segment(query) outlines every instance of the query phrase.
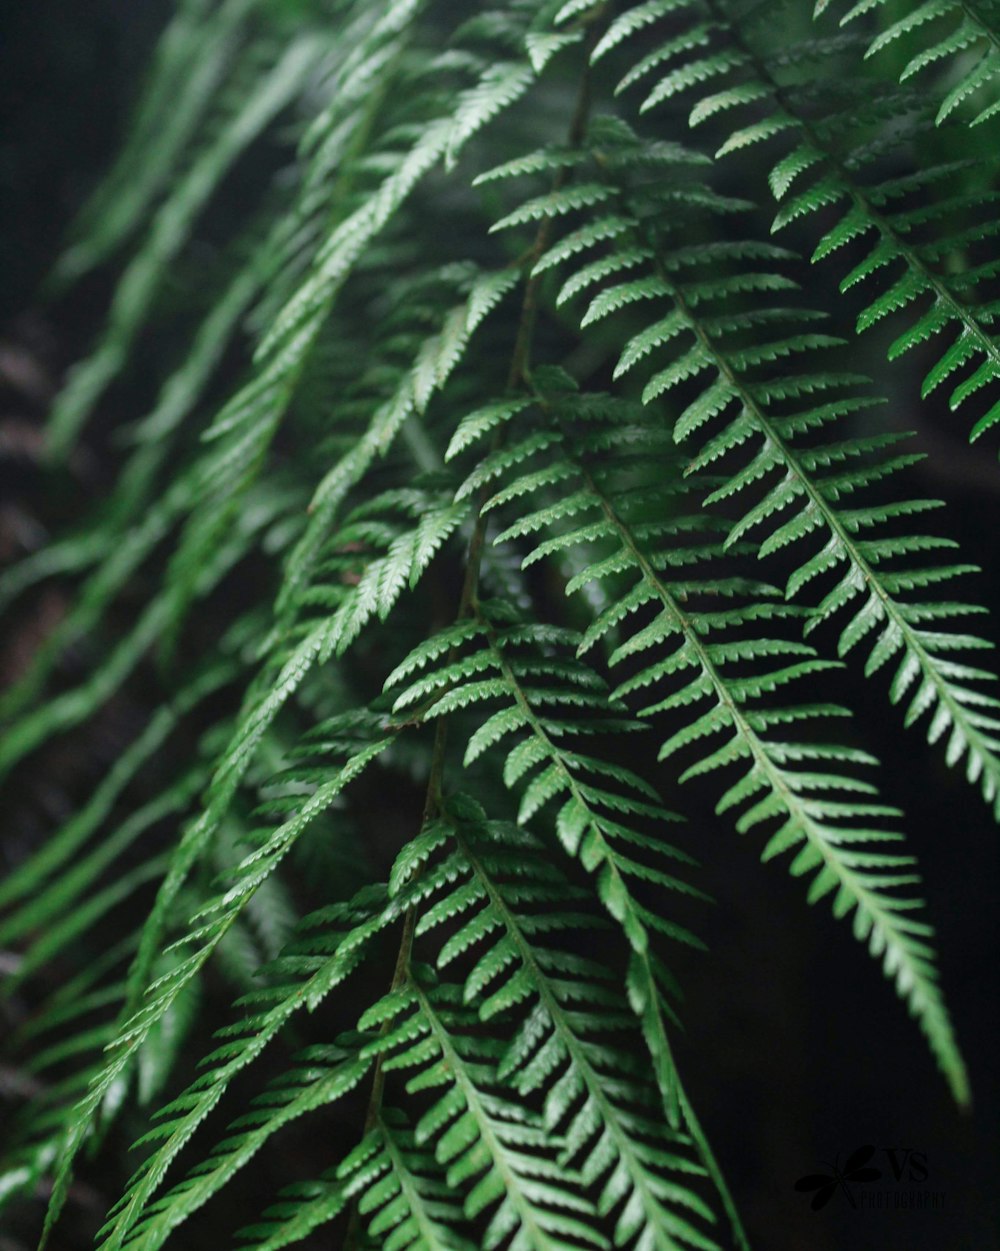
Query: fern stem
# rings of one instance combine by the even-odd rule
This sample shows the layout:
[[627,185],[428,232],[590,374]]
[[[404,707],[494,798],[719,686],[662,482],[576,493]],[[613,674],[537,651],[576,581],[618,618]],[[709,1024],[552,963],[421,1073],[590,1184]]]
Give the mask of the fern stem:
[[690,1132],[702,1162],[716,1189],[730,1225],[735,1244],[739,1251],[751,1251],[749,1240],[727,1183],[705,1133],[682,1084],[678,1078],[678,1095],[684,1120]]
[[[515,391],[527,382],[530,372],[530,352],[540,310],[539,299],[541,276],[532,272],[549,245],[554,223],[552,217],[543,217],[532,245],[523,258],[523,268],[528,275],[506,385],[507,392]],[[487,522],[483,507],[490,493],[485,485],[480,492],[475,523],[468,553],[466,575],[462,590],[458,614],[459,620],[474,611],[477,586],[487,530]],[[568,147],[578,147],[585,139],[591,99],[591,77],[590,54],[600,34],[600,27],[594,23],[588,29],[584,50],[584,62],[580,85],[568,133]],[[550,190],[553,194],[564,185],[571,173],[567,168],[560,168],[553,176]],[[490,452],[498,450],[503,438],[503,427],[498,427],[492,439]]]
[[1000,52],[1000,36],[989,23],[988,19],[983,16],[976,5],[969,0],[959,0],[959,6],[966,18],[979,28],[980,32],[992,46],[994,52]]
[[[509,664],[500,646],[491,623],[484,617],[479,617],[501,674],[518,706],[524,714],[528,726],[543,745],[551,760],[563,776],[568,794],[589,812],[593,810],[565,756],[549,734],[524,691],[519,679]],[[601,831],[599,819],[595,815],[592,819],[595,833],[601,844],[605,860],[614,879],[616,892],[632,902],[632,893],[615,862],[615,854]],[[636,923],[645,932],[647,927],[636,917]]]

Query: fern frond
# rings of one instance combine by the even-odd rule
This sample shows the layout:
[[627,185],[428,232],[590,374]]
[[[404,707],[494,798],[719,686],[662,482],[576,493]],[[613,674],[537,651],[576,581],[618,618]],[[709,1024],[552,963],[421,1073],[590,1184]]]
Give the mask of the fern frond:
[[[748,322],[721,320],[710,302],[724,299],[729,287],[708,287],[685,273],[684,279],[670,278],[661,264],[659,279],[667,293],[662,300],[686,324],[688,345],[678,358],[681,363],[654,376],[653,392],[661,394],[692,374],[714,372],[718,377],[678,416],[674,436],[682,442],[738,402],[742,410],[709,441],[701,441],[691,467],[702,470],[752,439],[764,440],[760,453],[708,499],[709,504],[727,499],[781,470],[784,475],[729,533],[730,544],[756,526],[771,524],[771,533],[759,543],[763,557],[820,529],[829,535],[823,554],[804,563],[788,582],[789,595],[798,592],[813,576],[837,566],[847,566],[839,586],[818,605],[821,620],[834,614],[868,589],[865,602],[842,628],[839,649],[843,656],[876,626],[884,646],[870,655],[869,673],[901,651],[892,700],[899,701],[919,674],[919,700],[911,698],[908,725],[933,706],[936,712],[927,733],[932,743],[949,731],[949,763],[965,758],[968,781],[979,784],[985,799],[995,807],[1000,791],[1000,759],[992,699],[969,684],[989,674],[954,661],[949,654],[954,646],[984,647],[982,640],[960,633],[922,630],[925,606],[902,599],[901,594],[970,571],[960,564],[896,575],[885,568],[886,549],[869,545],[878,541],[870,532],[893,516],[914,514],[927,506],[924,502],[850,510],[837,508],[838,499],[909,463],[905,457],[888,458],[883,464],[840,473],[816,473],[839,456],[828,447],[799,452],[796,439],[812,427],[841,419],[865,401],[846,391],[853,379],[834,373],[800,378],[793,374],[757,383],[750,372],[758,361],[742,353],[739,337]],[[820,403],[772,417],[768,408],[814,394]],[[801,353],[807,344],[786,338],[769,347],[772,356]],[[853,455],[878,457],[878,439],[853,445]],[[755,272],[748,275],[760,291],[788,282],[779,274],[760,283]],[[644,238],[649,229],[634,218],[634,232]],[[647,383],[646,402],[654,397]],[[958,608],[954,615],[977,609]]]
[[140,326],[166,270],[185,241],[193,221],[221,176],[241,153],[291,100],[295,91],[301,87],[302,78],[315,70],[324,47],[311,34],[287,47],[278,62],[259,75],[250,91],[241,97],[243,105],[201,157],[162,208],[145,248],[134,258],[118,290],[103,341],[92,356],[76,370],[52,414],[51,445],[58,454],[70,447],[99,397],[122,368]]
[[360,1192],[359,1212],[367,1219],[369,1236],[408,1251],[472,1251],[474,1243],[461,1232],[464,1219],[462,1209],[435,1156],[423,1147],[401,1113],[386,1107],[380,1112],[374,1129],[337,1169],[346,1195]]
[[212,12],[195,0],[182,3],[159,41],[143,95],[117,162],[81,215],[75,232],[80,236],[62,255],[52,277],[60,285],[76,280],[103,261],[137,229],[150,205],[175,170],[186,145],[191,141],[242,49],[248,17],[262,6],[255,0],[231,0]]
[[627,1051],[597,1040],[615,1023],[630,1024],[633,1016],[607,969],[596,961],[552,945],[552,939],[591,925],[591,919],[564,911],[574,893],[555,867],[541,856],[542,846],[526,832],[489,826],[471,799],[455,797],[450,803],[448,836],[459,849],[438,870],[438,899],[419,921],[418,933],[462,917],[463,927],[442,947],[437,967],[452,963],[465,949],[486,943],[465,981],[464,997],[486,1022],[517,1004],[529,1007],[498,1072],[513,1083],[522,1095],[544,1089],[547,1128],[555,1130],[567,1121],[565,1159],[577,1161],[585,1183],[600,1183],[599,1214],[615,1216],[614,1244],[670,1248],[685,1245],[707,1248],[717,1246],[691,1222],[688,1212],[711,1222],[714,1214],[680,1178],[701,1173],[684,1136],[659,1130],[647,1114],[657,1097],[629,1060]]
[[466,1031],[475,1018],[463,1007],[459,990],[447,984],[424,984],[415,977],[362,1017],[362,1027],[387,1024],[383,1033],[361,1050],[363,1055],[384,1055],[393,1069],[417,1070],[408,1081],[409,1090],[446,1090],[415,1126],[417,1141],[433,1144],[438,1161],[446,1167],[447,1186],[465,1191],[464,1210],[471,1219],[492,1208],[482,1246],[490,1249],[510,1240],[509,1246],[555,1251],[560,1248],[608,1246],[592,1221],[594,1211],[581,1193],[575,1173],[552,1157],[557,1142],[524,1107],[503,1097],[496,1071],[499,1052],[492,1040]]
[[344,1187],[334,1179],[322,1180],[315,1182],[303,1182],[287,1189],[275,1204],[269,1207],[258,1222],[239,1231],[240,1247],[250,1251],[278,1251],[302,1241],[316,1229],[335,1220],[346,1207],[348,1200]]
[[[298,811],[266,836],[238,867],[232,885],[199,914],[182,943],[192,950],[165,974],[149,984],[142,1006],[124,1022],[108,1048],[108,1059],[78,1112],[77,1118],[67,1132],[60,1156],[53,1199],[47,1220],[50,1228],[59,1212],[74,1159],[90,1130],[92,1119],[110,1089],[127,1073],[143,1041],[204,965],[258,887],[285,856],[308,823],[333,803],[345,786],[387,747],[389,739],[381,738],[356,747],[340,770],[332,770],[328,781],[303,803]],[[160,893],[176,891],[177,863],[189,860],[191,842],[200,829],[196,823],[182,839]],[[155,907],[145,929],[159,940],[159,913]]]
[[[718,801],[718,812],[738,811],[737,827],[742,833],[762,824],[780,823],[763,851],[765,859],[798,846],[791,870],[796,876],[811,874],[810,902],[832,893],[836,915],[855,914],[855,933],[881,961],[918,1018],[958,1095],[965,1091],[964,1069],[936,983],[926,925],[907,915],[918,902],[895,892],[913,885],[912,859],[895,851],[869,850],[865,844],[897,843],[901,837],[882,823],[898,812],[871,799],[872,786],[852,774],[871,758],[857,749],[807,738],[774,738],[774,732],[844,713],[844,709],[810,703],[778,705],[765,697],[830,666],[802,642],[746,636],[728,643],[724,637],[760,617],[774,621],[789,611],[771,600],[744,609],[739,600],[754,589],[746,580],[687,576],[686,564],[704,571],[721,551],[709,544],[659,550],[656,540],[685,533],[685,520],[643,525],[641,511],[657,493],[645,485],[618,502],[609,496],[619,475],[637,462],[648,464],[657,447],[640,440],[619,465],[584,464],[564,452],[575,473],[573,527],[565,539],[545,541],[526,556],[527,561],[567,545],[602,543],[600,554],[567,583],[567,593],[629,572],[632,580],[609,594],[609,605],[581,641],[587,649],[615,630],[621,640],[610,656],[612,665],[643,656],[645,664],[614,692],[618,698],[668,682],[667,693],[640,710],[648,718],[708,702],[708,707],[663,742],[661,760],[723,735],[723,742],[683,771],[682,780],[738,765],[744,770]],[[565,437],[565,447],[601,455],[626,441],[578,432]],[[563,524],[562,509],[543,507],[528,515],[517,530],[538,533]],[[780,666],[746,677],[733,667],[778,656]],[[637,410],[604,397],[601,409],[621,419]],[[571,391],[555,402],[565,421],[574,415],[574,397]],[[736,606],[717,610],[712,603],[726,595],[736,597]],[[656,614],[641,627],[632,623],[649,606]],[[594,424],[593,408],[581,412],[588,426]]]
[[[969,119],[969,125],[977,126],[1000,112],[1000,102],[990,98],[995,92],[995,80],[1000,72],[1000,14],[992,0],[977,0],[973,3],[958,3],[953,0],[924,0],[890,20],[868,44],[865,57],[874,57],[900,40],[909,46],[908,58],[898,76],[904,81],[939,63],[951,61],[957,79],[937,108],[936,122],[942,124],[969,99],[978,97],[975,114]],[[883,8],[883,0],[864,0],[853,5],[841,18],[841,25],[846,25],[863,15]],[[916,43],[908,37],[918,31],[925,44],[919,51],[913,52]],[[816,14],[826,11],[830,0],[817,0]]]
[[[204,1071],[188,1089],[158,1112],[158,1124],[145,1141],[157,1144],[132,1179],[104,1232],[102,1246],[109,1249],[133,1243],[142,1228],[143,1247],[161,1246],[171,1232],[209,1198],[216,1186],[225,1184],[226,1170],[242,1166],[244,1149],[256,1149],[257,1139],[238,1144],[241,1154],[232,1157],[227,1150],[200,1190],[183,1183],[150,1208],[150,1201],[171,1164],[220,1101],[237,1074],[253,1064],[298,1010],[314,1008],[359,966],[372,939],[402,913],[401,907],[386,903],[378,891],[366,888],[357,899],[302,920],[300,935],[266,972],[271,984],[244,997],[234,1006],[245,1014],[222,1032],[223,1042],[202,1060]],[[345,1065],[331,1070],[315,1089],[302,1091],[302,1105],[290,1110],[291,1115],[310,1110],[313,1094],[322,1099],[346,1090],[342,1080],[358,1081],[364,1069],[355,1057],[344,1056]]]
[[533,625],[504,625],[502,606],[482,604],[474,630],[463,624],[446,641],[459,657],[469,643],[475,650],[414,683],[412,673],[425,662],[426,651],[410,657],[385,682],[391,690],[405,674],[409,682],[396,697],[393,708],[398,714],[426,700],[423,717],[439,717],[460,709],[486,704],[494,709],[469,740],[465,754],[466,767],[501,739],[515,734],[515,745],[505,747],[504,784],[521,789],[517,821],[525,823],[550,802],[557,801],[556,830],[564,848],[594,874],[601,902],[622,928],[634,954],[629,973],[630,994],[647,1005],[652,1018],[648,1038],[671,1117],[678,1119],[676,1076],[661,1015],[669,1013],[662,994],[674,989],[650,948],[656,933],[691,944],[698,941],[686,930],[641,904],[635,893],[637,882],[650,882],[665,889],[693,891],[656,859],[686,859],[677,848],[642,831],[644,822],[673,823],[678,818],[659,805],[655,792],[632,771],[608,765],[575,745],[570,737],[640,728],[609,701],[603,682],[583,664],[551,650],[553,641],[565,646],[565,638]]
[[[214,1228],[248,1250],[278,1251],[330,1235],[349,1250],[674,1251],[750,1245],[680,1074],[677,971],[699,942],[688,919],[703,898],[668,786],[699,788],[723,822],[750,833],[866,944],[915,1018],[959,1103],[969,1087],[940,986],[915,863],[873,776],[868,734],[828,692],[854,657],[889,697],[1000,814],[1000,704],[951,581],[973,570],[952,544],[917,523],[936,501],[908,498],[901,483],[919,456],[879,416],[865,380],[845,369],[835,293],[799,291],[796,251],[758,237],[761,213],[820,258],[849,254],[860,330],[901,323],[889,356],[926,357],[924,394],[948,384],[953,409],[987,396],[975,436],[996,421],[994,198],[973,128],[937,128],[971,104],[991,116],[991,20],[979,0],[964,18],[949,0],[898,13],[862,0],[838,34],[807,27],[779,0],[499,1],[455,14],[435,0],[178,0],[119,164],[81,217],[53,287],[116,260],[108,318],[54,406],[50,448],[81,491],[102,490],[78,528],[0,576],[0,607],[22,612],[0,702],[0,774],[30,818],[12,841],[0,897],[5,1044],[0,1206],[19,1232],[37,1194],[51,1195],[41,1241],[61,1239],[79,1151],[88,1147],[109,1193],[100,1251],[168,1251]],[[848,75],[874,34],[872,49],[928,89]],[[256,1224],[237,1198],[261,1182]],[[130,1167],[116,1159],[123,1133],[138,1138]]]
[[[231,1126],[229,1135],[216,1144],[211,1155],[169,1192],[153,1204],[139,1221],[125,1223],[129,1246],[140,1248],[161,1248],[174,1229],[222,1188],[267,1142],[269,1138],[293,1120],[343,1099],[362,1079],[371,1065],[357,1054],[334,1047],[312,1047],[299,1061],[300,1067],[291,1069],[253,1101],[252,1109]],[[122,1220],[116,1212],[98,1236],[102,1247],[110,1249],[122,1247]],[[141,1146],[173,1131],[169,1125],[156,1127],[135,1145]]]
[[[884,114],[893,117],[896,144],[919,133],[927,108],[909,92],[876,92],[862,84],[832,92],[818,111],[813,80],[790,79],[770,66],[766,52],[757,52],[751,37],[735,25],[732,32],[743,52],[737,77],[743,87],[704,98],[691,112],[691,124],[699,124],[724,109],[741,111],[748,105],[761,120],[737,130],[720,152],[734,151],[779,132],[794,145],[773,166],[769,178],[775,198],[784,202],[774,221],[774,231],[835,208],[837,219],[822,231],[812,257],[818,261],[860,240],[872,243],[869,253],[842,279],[841,290],[878,281],[883,288],[858,316],[858,331],[867,330],[891,315],[907,316],[911,324],[888,349],[892,360],[951,331],[956,335],[926,376],[922,392],[924,397],[959,370],[967,376],[951,392],[950,407],[955,410],[1000,378],[1000,349],[994,332],[995,302],[983,291],[994,267],[970,267],[965,258],[970,246],[991,238],[994,226],[987,214],[992,196],[970,189],[913,210],[913,195],[926,193],[969,170],[973,162],[947,158],[925,165],[913,176],[882,176],[878,166],[884,146],[870,141],[871,128]],[[971,438],[978,438],[1000,418],[1000,400],[994,398],[972,428]],[[820,69],[839,65],[838,47],[815,54]]]

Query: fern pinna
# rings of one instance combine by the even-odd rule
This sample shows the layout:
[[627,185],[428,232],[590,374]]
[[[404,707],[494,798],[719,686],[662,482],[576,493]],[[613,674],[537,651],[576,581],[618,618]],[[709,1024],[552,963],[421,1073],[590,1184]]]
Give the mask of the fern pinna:
[[[824,269],[804,298],[802,255],[851,257],[843,291],[867,284],[857,330],[895,323],[888,355],[922,354],[925,395],[950,379],[952,409],[986,391],[974,435],[998,420],[994,196],[968,133],[991,124],[1000,26],[986,5],[864,3],[809,23],[780,2],[511,0],[461,13],[433,0],[177,0],[119,162],[84,213],[49,285],[56,293],[126,254],[104,328],[53,406],[49,444],[54,462],[108,441],[99,414],[122,393],[148,399],[107,450],[119,466],[111,496],[74,531],[28,555],[0,581],[5,610],[56,578],[75,587],[67,612],[2,699],[1,774],[100,724],[109,704],[152,686],[158,706],[97,784],[0,883],[0,936],[15,955],[6,987],[18,1105],[5,1120],[0,1205],[57,1245],[81,1160],[135,1139],[133,1170],[96,1235],[101,1251],[180,1247],[227,1190],[253,1197],[223,1245],[271,1251],[333,1234],[345,1248],[747,1248],[749,1238],[684,1083],[676,955],[694,945],[709,875],[692,854],[707,843],[676,814],[700,787],[719,819],[777,858],[867,946],[916,1020],[958,1104],[969,1102],[967,1071],[948,1016],[904,818],[830,678],[855,663],[1000,816],[1000,704],[964,619],[981,611],[944,587],[973,569],[922,522],[936,501],[910,497],[906,473],[919,457],[848,362],[852,320]],[[258,1168],[299,1121],[313,1127],[313,1172]],[[879,77],[879,57],[933,28],[936,38]],[[86,672],[64,665],[85,638]],[[931,86],[914,96],[905,82],[920,69]],[[188,301],[177,350],[177,300]],[[848,78],[869,54],[870,79]]]

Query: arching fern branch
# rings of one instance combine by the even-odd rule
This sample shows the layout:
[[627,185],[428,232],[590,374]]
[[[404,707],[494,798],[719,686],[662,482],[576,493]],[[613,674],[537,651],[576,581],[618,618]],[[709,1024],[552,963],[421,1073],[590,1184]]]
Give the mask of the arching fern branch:
[[[140,1227],[143,1247],[161,1247],[172,1232],[225,1185],[232,1171],[251,1158],[242,1152],[259,1148],[260,1142],[239,1143],[236,1157],[224,1152],[216,1167],[203,1173],[196,1192],[184,1181],[151,1208],[150,1203],[171,1165],[220,1102],[236,1076],[255,1063],[301,1009],[315,1010],[362,962],[378,934],[402,915],[403,903],[390,903],[378,887],[366,887],[348,904],[335,905],[304,918],[293,941],[279,959],[260,973],[268,984],[236,1001],[239,1020],[222,1031],[220,1045],[202,1059],[204,1071],[190,1087],[158,1112],[156,1129],[143,1142],[156,1144],[133,1177],[103,1232],[103,1245],[110,1249],[135,1241]],[[368,1066],[358,1070],[355,1061],[345,1056],[347,1066],[331,1074],[331,1098],[347,1091],[341,1080],[350,1073],[358,1081]],[[313,1106],[309,1092],[303,1094],[303,1113]]]
[[[836,344],[829,336],[797,332],[756,344],[746,342],[760,327],[815,320],[815,313],[772,306],[767,293],[795,287],[780,271],[749,269],[763,245],[733,243],[724,251],[736,271],[724,279],[702,276],[718,252],[670,242],[670,235],[643,213],[656,204],[710,206],[709,192],[646,176],[638,151],[634,213],[618,212],[603,220],[614,241],[613,258],[629,257],[635,240],[646,246],[648,274],[594,295],[582,320],[587,324],[640,301],[655,301],[669,313],[632,337],[615,367],[619,376],[666,347],[675,359],[646,383],[642,398],[647,404],[705,373],[711,380],[684,409],[673,428],[676,440],[687,443],[700,434],[691,469],[702,471],[751,442],[761,441],[757,453],[708,498],[709,504],[730,500],[772,476],[781,475],[730,531],[729,544],[766,525],[771,532],[758,543],[764,557],[819,531],[827,533],[823,549],[800,564],[787,582],[790,597],[820,576],[840,568],[840,582],[822,598],[809,630],[863,598],[841,630],[837,652],[845,656],[867,636],[876,634],[865,669],[871,674],[894,658],[899,660],[889,696],[895,703],[908,696],[907,725],[933,709],[927,733],[931,743],[947,734],[946,758],[952,765],[965,758],[968,781],[979,784],[985,798],[1000,814],[1000,703],[971,684],[991,674],[951,658],[954,649],[983,649],[990,644],[968,633],[924,628],[978,610],[961,604],[905,601],[900,593],[923,590],[971,570],[963,564],[911,568],[907,557],[952,544],[931,536],[892,536],[889,520],[908,517],[934,505],[924,501],[896,501],[850,509],[837,507],[841,496],[863,490],[910,463],[912,456],[882,457],[897,436],[869,435],[824,445],[800,445],[801,436],[864,410],[872,401],[856,392],[858,378],[834,371],[793,373],[757,380],[762,367]],[[560,264],[596,246],[602,254],[605,235],[571,237],[552,251],[550,264]],[[632,141],[617,122],[607,138],[622,145],[617,160],[627,168]],[[753,297],[747,312],[729,315],[718,304],[737,293]],[[700,431],[734,408],[739,410],[708,440]],[[606,260],[614,273],[625,265]]]
[[124,366],[135,337],[171,261],[175,259],[208,195],[215,189],[219,177],[289,102],[301,84],[302,76],[314,71],[324,48],[315,35],[305,34],[286,48],[277,63],[256,71],[252,84],[244,84],[237,96],[241,107],[221,131],[160,210],[157,223],[122,279],[102,342],[93,355],[75,371],[51,418],[50,446],[57,455],[65,453],[106,388]]
[[[851,774],[872,759],[857,749],[807,738],[775,738],[773,733],[844,714],[844,709],[811,703],[777,705],[766,697],[828,667],[806,644],[788,639],[750,636],[746,627],[788,615],[788,610],[766,598],[740,606],[757,588],[745,579],[711,574],[721,548],[698,537],[703,527],[698,518],[671,517],[671,488],[649,482],[649,466],[668,461],[655,434],[647,434],[637,407],[602,396],[579,396],[567,390],[541,405],[553,432],[540,469],[537,452],[489,502],[491,507],[535,496],[542,506],[525,514],[497,538],[548,536],[525,555],[525,563],[558,558],[570,547],[597,550],[566,585],[569,593],[595,581],[607,583],[610,603],[583,637],[581,651],[614,634],[619,639],[610,663],[644,662],[614,693],[619,698],[666,683],[666,694],[641,710],[647,717],[708,704],[707,710],[688,720],[662,744],[661,759],[691,749],[721,734],[725,741],[686,769],[682,780],[739,765],[745,769],[720,797],[718,811],[739,811],[738,830],[780,821],[764,851],[765,859],[799,845],[791,872],[812,875],[811,902],[834,891],[834,911],[841,916],[854,911],[856,936],[867,941],[913,1009],[958,1097],[965,1097],[964,1069],[936,983],[926,924],[907,915],[919,902],[895,892],[916,882],[908,855],[866,849],[866,844],[898,842],[902,836],[882,824],[895,810],[871,801],[872,786]],[[750,657],[762,662],[774,657],[785,663],[747,676],[740,671]],[[732,598],[733,607],[717,608],[719,598]]]
[[[996,227],[989,210],[996,197],[974,186],[953,185],[974,170],[975,161],[956,152],[922,163],[910,173],[882,172],[886,156],[918,138],[927,121],[927,107],[920,96],[861,81],[837,82],[844,61],[842,41],[817,39],[801,43],[798,56],[769,54],[767,27],[781,17],[781,5],[754,4],[745,15],[714,0],[693,7],[719,35],[717,49],[668,44],[634,68],[620,84],[629,87],[656,72],[667,71],[647,95],[643,109],[697,92],[701,98],[689,114],[692,126],[737,116],[719,154],[738,154],[753,145],[780,139],[783,155],[772,158],[769,182],[776,199],[786,201],[774,220],[774,231],[822,214],[824,225],[812,256],[818,262],[862,239],[874,246],[840,283],[843,291],[882,279],[882,288],[858,315],[858,331],[870,329],[889,316],[908,316],[911,325],[888,348],[893,360],[949,332],[958,332],[924,377],[924,398],[959,370],[967,373],[949,397],[953,411],[1000,380],[1000,345],[995,336],[996,298],[990,287],[997,266],[991,261],[971,265],[968,253],[993,238]],[[974,440],[1000,420],[1000,400],[994,395],[970,433]],[[816,74],[830,83],[817,92]]]

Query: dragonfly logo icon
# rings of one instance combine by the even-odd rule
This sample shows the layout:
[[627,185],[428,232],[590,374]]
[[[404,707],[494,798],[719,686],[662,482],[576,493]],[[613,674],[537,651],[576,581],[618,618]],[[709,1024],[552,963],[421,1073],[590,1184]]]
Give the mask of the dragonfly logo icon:
[[877,1148],[867,1145],[858,1148],[849,1155],[842,1169],[839,1163],[839,1154],[833,1164],[826,1163],[830,1172],[811,1174],[801,1177],[793,1184],[796,1191],[814,1194],[809,1205],[813,1211],[820,1211],[839,1189],[853,1208],[858,1206],[851,1188],[854,1184],[872,1182],[881,1179],[883,1173],[877,1168],[869,1167],[869,1163]]

